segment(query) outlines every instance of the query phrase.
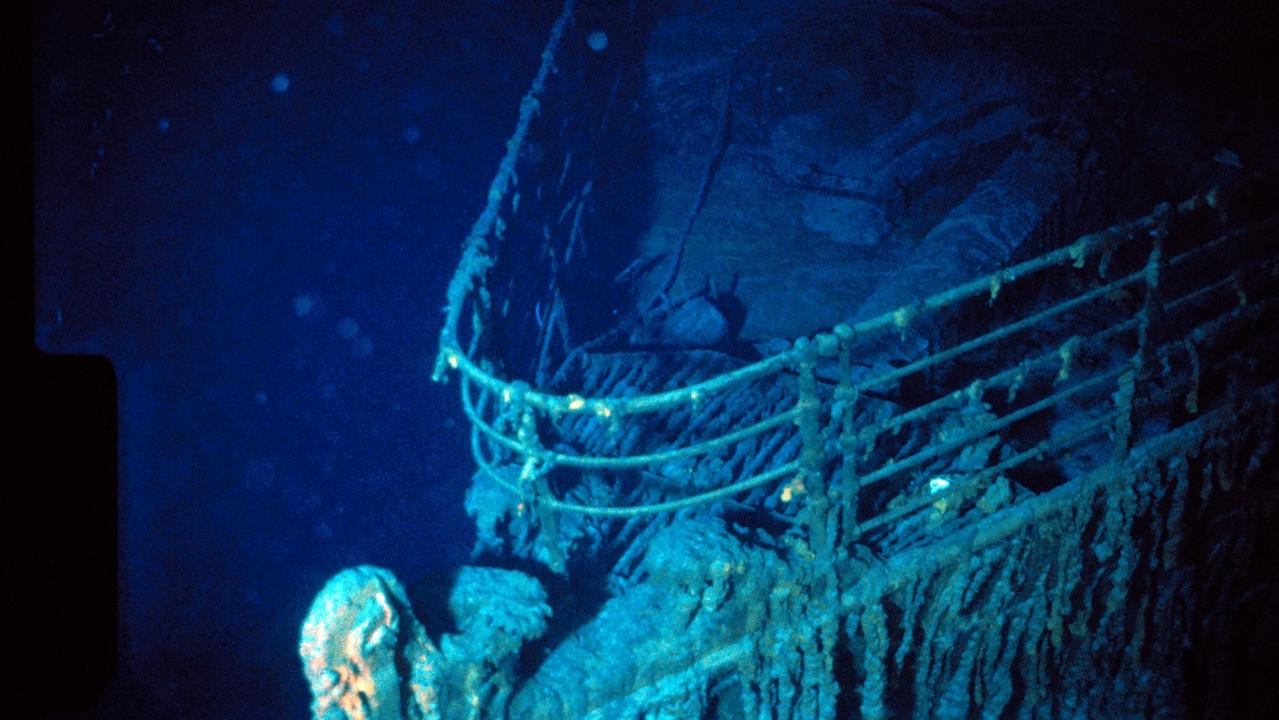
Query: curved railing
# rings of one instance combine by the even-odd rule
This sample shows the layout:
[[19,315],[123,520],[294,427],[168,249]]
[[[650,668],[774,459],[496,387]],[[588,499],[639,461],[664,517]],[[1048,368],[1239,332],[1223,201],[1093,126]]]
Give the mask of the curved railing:
[[[520,211],[516,164],[555,64],[556,50],[572,17],[571,1],[554,25],[534,83],[520,105],[519,121],[451,282],[434,378],[440,381],[451,369],[460,376],[462,404],[472,428],[472,452],[482,472],[536,513],[545,528],[555,528],[555,513],[617,519],[676,511],[779,485],[776,497],[787,503],[805,497],[809,508],[801,521],[813,531],[836,507],[845,541],[925,508],[952,509],[979,497],[997,477],[1023,464],[1063,453],[1105,432],[1113,452],[1124,453],[1133,444],[1141,403],[1176,386],[1190,408],[1198,385],[1197,339],[1250,311],[1248,295],[1255,280],[1274,272],[1274,256],[1226,266],[1207,277],[1186,270],[1206,256],[1232,256],[1257,228],[1273,229],[1273,218],[1258,225],[1231,228],[1230,205],[1247,178],[1216,186],[1175,205],[1162,204],[1145,217],[1085,236],[1068,245],[866,320],[795,340],[788,350],[721,374],[660,391],[597,396],[586,393],[552,393],[500,375],[478,352],[482,335],[495,319],[484,281],[504,241],[504,215]],[[623,473],[677,460],[697,461],[775,434],[799,434],[798,456],[721,485],[645,502],[592,504],[557,495],[546,478],[554,468]],[[698,407],[748,383],[786,385],[794,402],[761,418],[732,423],[732,429],[672,446],[660,437],[615,454],[581,450],[581,439],[564,430],[565,422],[587,417],[614,436],[628,436],[626,426],[649,416],[682,412],[694,423]],[[938,477],[925,488],[905,482],[897,490],[914,492],[868,509],[858,505],[862,493],[891,478],[926,467],[1028,419],[1069,404],[1096,404],[1098,398],[1109,398],[1109,405],[955,482]],[[1052,327],[1056,343],[1037,340],[1041,352],[976,377],[950,392],[872,421],[857,414],[875,391],[921,373],[938,372],[1015,338]],[[855,354],[877,338],[972,317],[986,307],[993,316],[984,333],[926,354],[900,367],[866,377],[854,372]],[[906,427],[941,423],[972,406],[981,406],[980,418],[900,456],[874,457],[876,444]],[[1000,305],[1019,287],[1022,302],[1036,285],[1068,289],[1023,315]],[[1005,414],[995,415],[984,400],[998,389],[1007,398]],[[1042,396],[1014,403],[1037,376]],[[1067,319],[1092,328],[1086,335],[1060,331]],[[470,337],[464,340],[459,326],[468,306],[471,310]],[[818,380],[818,366],[835,375],[833,390]],[[1166,319],[1194,317],[1193,326],[1173,328]],[[1177,298],[1160,285],[1176,274]],[[1078,360],[1083,355],[1110,359],[1084,367]],[[1169,378],[1171,366],[1184,367],[1188,379]]]
[[[854,325],[839,324],[829,332],[797,340],[789,350],[724,374],[667,391],[624,397],[596,397],[542,392],[487,371],[453,342],[441,346],[441,362],[461,375],[463,407],[472,425],[474,455],[482,470],[498,485],[552,511],[607,517],[625,517],[684,509],[785,480],[810,492],[821,485],[822,467],[827,458],[821,433],[838,426],[839,463],[855,486],[849,495],[1003,430],[1013,424],[1088,393],[1109,389],[1116,397],[1115,407],[1061,436],[1053,437],[984,469],[963,487],[947,487],[859,523],[863,532],[962,492],[970,496],[995,477],[1029,460],[1057,453],[1104,428],[1110,428],[1121,448],[1131,443],[1135,383],[1155,349],[1150,343],[1152,315],[1176,313],[1205,294],[1240,292],[1242,268],[1204,284],[1193,293],[1166,303],[1158,296],[1159,276],[1240,239],[1239,230],[1166,259],[1161,247],[1178,217],[1215,209],[1219,188],[1195,196],[1175,207],[1164,205],[1143,219],[1081,238],[1070,245]],[[968,340],[872,377],[854,382],[849,359],[855,342],[875,334],[902,329],[983,294],[994,304],[1006,285],[1028,281],[1049,268],[1069,266],[1081,272],[1090,259],[1104,264],[1123,244],[1149,244],[1146,262],[1137,269]],[[557,418],[587,414],[612,423],[624,423],[636,416],[704,402],[738,384],[785,374],[798,376],[798,401],[791,407],[727,433],[686,445],[650,452],[606,456],[550,451],[539,434],[537,416]],[[632,506],[592,506],[556,498],[538,481],[552,466],[621,471],[677,459],[701,457],[766,433],[786,431],[793,424],[810,425],[802,457],[735,482],[675,499]],[[851,406],[864,393],[936,367],[1053,320],[1119,292],[1136,289],[1145,296],[1137,311],[1086,337],[1072,335],[1056,349],[1005,367],[971,383],[968,387],[865,427],[854,427]],[[1005,415],[974,425],[964,433],[852,477],[860,449],[874,444],[878,436],[968,403],[998,387],[1013,394],[1032,372],[1054,372],[1057,391]],[[1085,348],[1101,346],[1133,333],[1138,336],[1132,363],[1089,374],[1072,383],[1072,359]],[[819,357],[837,361],[838,383],[831,398],[819,398],[812,375]],[[484,443],[517,459],[522,471],[514,480],[497,471]],[[492,400],[495,414],[519,417],[508,432],[486,417],[473,392]]]

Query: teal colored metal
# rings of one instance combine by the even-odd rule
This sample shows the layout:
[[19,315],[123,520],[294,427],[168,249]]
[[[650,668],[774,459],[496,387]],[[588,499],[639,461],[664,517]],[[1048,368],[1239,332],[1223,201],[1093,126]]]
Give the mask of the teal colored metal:
[[[561,467],[603,471],[634,470],[676,460],[694,459],[725,451],[736,444],[798,426],[803,450],[799,460],[742,480],[675,500],[624,507],[593,506],[556,499],[547,487],[536,493],[538,507],[598,517],[627,517],[673,511],[729,497],[794,475],[785,495],[821,487],[821,504],[828,501],[822,469],[826,459],[819,417],[830,416],[842,481],[835,490],[844,524],[857,523],[859,490],[935,459],[1113,381],[1118,408],[1132,407],[1138,375],[1128,378],[1126,370],[1113,370],[1088,378],[1008,414],[969,428],[963,434],[875,468],[858,469],[858,448],[873,447],[877,437],[970,401],[990,387],[1007,386],[1011,397],[1030,370],[1060,362],[1059,382],[1070,375],[1073,356],[1084,347],[1098,347],[1136,329],[1139,348],[1137,358],[1148,358],[1154,350],[1148,343],[1150,318],[1231,283],[1227,277],[1164,306],[1156,294],[1161,267],[1178,267],[1203,252],[1240,237],[1234,232],[1164,261],[1160,239],[1168,233],[1176,212],[1167,203],[1145,218],[1085,237],[1071,245],[867,321],[795,341],[791,349],[737,370],[669,391],[622,398],[589,398],[574,394],[545,394],[518,382],[507,382],[482,369],[467,355],[444,345],[440,356],[445,365],[461,371],[463,408],[472,424],[477,461],[498,484],[527,497],[528,488],[511,488],[481,451],[481,438],[530,467]],[[993,303],[1004,285],[1068,261],[1078,268],[1088,256],[1097,256],[1104,265],[1118,244],[1138,237],[1154,237],[1156,242],[1145,267],[951,347],[858,382],[851,381],[851,342],[875,332],[904,327],[926,313],[987,292]],[[647,453],[608,456],[548,450],[535,430],[512,435],[486,419],[471,397],[471,384],[500,408],[516,403],[524,412],[545,414],[551,421],[576,414],[590,414],[620,426],[636,416],[696,405],[736,385],[783,373],[797,375],[798,404],[718,436]],[[866,391],[933,368],[1137,285],[1146,290],[1140,312],[1086,338],[1073,338],[1058,350],[1047,352],[974,382],[969,388],[902,411],[881,422],[859,428],[854,424],[853,405]],[[829,401],[819,399],[814,371],[818,357],[838,357],[837,387]],[[1117,452],[1125,452],[1133,433],[1129,411],[1115,415]],[[1180,204],[1177,209],[1188,213],[1209,205],[1214,189]],[[882,527],[884,519],[866,518],[866,528]],[[1033,457],[1019,455],[1016,464]]]

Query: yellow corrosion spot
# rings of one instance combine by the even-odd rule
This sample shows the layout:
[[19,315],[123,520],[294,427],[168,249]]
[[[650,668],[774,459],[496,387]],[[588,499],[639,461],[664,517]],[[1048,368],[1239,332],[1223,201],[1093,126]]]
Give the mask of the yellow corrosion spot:
[[504,403],[508,403],[512,400],[513,396],[513,390],[509,387],[504,387],[501,393],[501,401]]
[[582,410],[586,404],[585,400],[581,396],[574,394],[570,394],[568,397],[567,409],[574,412]]
[[794,479],[783,487],[780,496],[782,502],[790,502],[799,495],[806,491],[802,476],[796,476]]
[[[948,491],[952,485],[952,478],[943,475],[930,478],[928,485],[928,490],[930,495],[936,495]],[[942,497],[931,504],[938,513],[945,513],[949,506],[948,498]]]
[[449,352],[446,356],[446,362],[450,368],[454,369],[458,368],[460,364],[460,360],[457,354],[453,352]]
[[594,411],[597,416],[603,418],[610,418],[613,414],[612,408],[602,402],[595,402]]

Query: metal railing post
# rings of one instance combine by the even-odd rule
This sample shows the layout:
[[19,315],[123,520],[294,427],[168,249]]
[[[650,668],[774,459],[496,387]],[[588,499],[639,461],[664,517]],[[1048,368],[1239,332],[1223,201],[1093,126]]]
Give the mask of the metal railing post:
[[1168,234],[1172,216],[1172,207],[1165,203],[1155,210],[1156,223],[1151,232],[1153,243],[1143,271],[1145,290],[1142,309],[1139,316],[1137,365],[1140,376],[1144,377],[1150,370],[1153,365],[1153,349],[1159,344],[1163,304],[1159,288],[1164,263],[1163,254],[1163,243]]
[[555,573],[563,573],[565,569],[565,557],[559,542],[558,519],[554,510],[546,500],[551,497],[547,476],[551,468],[548,463],[539,463],[538,454],[542,450],[537,430],[534,409],[525,405],[521,408],[517,440],[521,446],[527,449],[523,454],[519,483],[527,511],[535,514],[548,559],[548,565]]
[[796,344],[803,347],[797,364],[798,376],[798,422],[801,440],[799,471],[792,487],[806,497],[805,513],[810,547],[818,559],[829,561],[831,555],[830,540],[826,521],[829,505],[822,470],[824,458],[823,440],[820,425],[821,403],[818,396],[815,370],[817,359],[817,344],[805,340]]
[[853,383],[851,371],[851,346],[856,334],[848,325],[841,323],[834,328],[834,334],[839,340],[838,363],[838,383],[834,393],[833,413],[838,408],[839,416],[839,432],[837,440],[840,456],[840,480],[837,487],[832,489],[831,495],[841,506],[841,521],[838,528],[841,544],[846,544],[856,539],[859,533],[858,526],[859,483],[857,463],[857,455],[860,445],[855,423],[855,412],[860,395],[858,387]]
[[1137,316],[1138,346],[1129,367],[1120,378],[1116,396],[1120,416],[1116,436],[1116,461],[1123,461],[1134,444],[1141,428],[1141,417],[1138,411],[1137,395],[1148,378],[1154,363],[1154,349],[1159,343],[1158,333],[1162,312],[1162,302],[1159,292],[1160,279],[1163,262],[1163,242],[1172,218],[1172,206],[1166,203],[1156,208],[1154,226],[1151,230],[1152,246],[1143,270],[1145,292],[1142,307]]

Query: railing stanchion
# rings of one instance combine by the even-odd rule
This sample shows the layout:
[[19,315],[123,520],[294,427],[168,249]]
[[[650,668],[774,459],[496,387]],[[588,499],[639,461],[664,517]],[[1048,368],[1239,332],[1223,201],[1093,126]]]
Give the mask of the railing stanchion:
[[833,411],[839,412],[839,434],[837,440],[840,456],[840,482],[832,493],[840,503],[842,520],[837,529],[841,534],[840,544],[844,546],[858,537],[858,507],[859,483],[857,465],[857,455],[860,446],[855,425],[855,414],[860,392],[853,382],[851,370],[851,347],[854,336],[852,328],[842,322],[833,329],[839,341],[838,368],[838,383],[834,395]]
[[1137,395],[1147,380],[1154,365],[1154,349],[1160,342],[1160,326],[1162,318],[1162,301],[1159,289],[1163,258],[1163,243],[1172,220],[1172,207],[1166,203],[1155,209],[1153,226],[1151,230],[1152,246],[1144,268],[1144,295],[1142,307],[1137,315],[1138,345],[1129,368],[1120,379],[1116,397],[1120,407],[1119,430],[1116,435],[1116,461],[1123,461],[1140,434],[1142,418],[1138,410]]
[[1151,230],[1152,246],[1144,268],[1144,280],[1145,290],[1138,328],[1138,369],[1141,377],[1145,377],[1153,367],[1153,352],[1162,340],[1162,331],[1163,299],[1160,290],[1160,280],[1165,262],[1163,256],[1163,243],[1168,234],[1172,216],[1171,206],[1165,203],[1155,210],[1156,222],[1155,227]]
[[830,540],[826,523],[829,504],[822,472],[824,457],[823,441],[820,425],[821,403],[818,394],[815,373],[817,358],[817,345],[802,338],[797,344],[804,343],[798,362],[798,421],[801,440],[801,450],[798,474],[791,491],[805,496],[806,503],[804,511],[811,549],[819,560],[826,562],[831,558]]
[[535,513],[541,537],[547,554],[548,565],[555,573],[563,573],[565,569],[565,558],[560,543],[557,515],[548,501],[552,498],[547,478],[551,467],[548,463],[538,463],[538,456],[541,446],[536,425],[536,417],[532,407],[523,404],[517,434],[517,441],[525,449],[519,480],[519,486],[523,495],[522,500],[525,504],[524,511]]

